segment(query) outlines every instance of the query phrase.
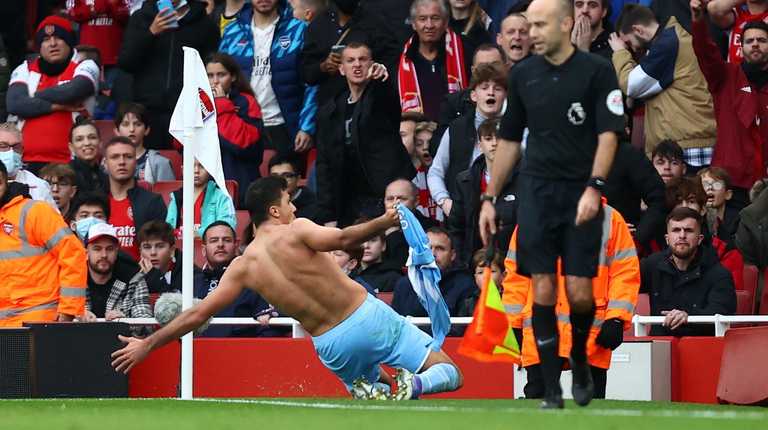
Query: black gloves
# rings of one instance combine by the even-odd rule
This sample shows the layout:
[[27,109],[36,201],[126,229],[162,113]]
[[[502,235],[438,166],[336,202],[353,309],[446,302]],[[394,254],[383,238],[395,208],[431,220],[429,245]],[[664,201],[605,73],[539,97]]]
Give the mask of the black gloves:
[[623,341],[623,321],[617,318],[611,319],[604,322],[596,339],[596,344],[608,349],[615,350]]

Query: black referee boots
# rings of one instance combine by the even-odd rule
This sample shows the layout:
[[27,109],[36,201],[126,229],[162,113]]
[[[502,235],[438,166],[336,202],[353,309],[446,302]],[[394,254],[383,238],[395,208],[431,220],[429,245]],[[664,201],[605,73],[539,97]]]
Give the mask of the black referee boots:
[[562,396],[562,394],[558,393],[551,392],[547,389],[547,394],[545,394],[544,398],[540,404],[540,409],[564,409],[564,402]]
[[586,360],[580,363],[576,362],[571,357],[570,362],[572,373],[572,393],[575,403],[580,406],[587,406],[591,401],[594,394],[594,384],[593,382],[590,368]]

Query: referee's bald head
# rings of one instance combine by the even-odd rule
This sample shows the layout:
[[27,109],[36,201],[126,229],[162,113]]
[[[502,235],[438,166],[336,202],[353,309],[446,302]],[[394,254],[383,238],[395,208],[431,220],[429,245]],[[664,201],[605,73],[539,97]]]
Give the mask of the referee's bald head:
[[540,10],[554,14],[560,23],[564,19],[570,17],[573,21],[574,17],[574,13],[573,0],[534,0],[527,9],[527,13],[530,14],[532,10],[535,13]]
[[572,0],[534,0],[528,8],[527,13],[530,28],[529,32],[534,54],[541,55],[549,58],[558,57],[561,53],[566,52],[571,45],[571,34],[574,23],[574,11]]

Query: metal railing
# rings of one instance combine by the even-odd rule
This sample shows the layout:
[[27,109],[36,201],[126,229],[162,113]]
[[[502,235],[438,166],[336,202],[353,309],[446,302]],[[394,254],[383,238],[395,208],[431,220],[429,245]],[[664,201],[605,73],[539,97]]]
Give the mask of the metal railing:
[[[731,324],[738,323],[768,323],[768,315],[736,315],[728,316],[716,314],[709,316],[688,316],[687,324],[715,324],[715,336],[720,337],[724,336],[726,331],[730,328]],[[632,321],[634,328],[634,335],[638,337],[647,336],[649,327],[655,325],[662,325],[665,319],[665,316],[647,316],[635,315]]]

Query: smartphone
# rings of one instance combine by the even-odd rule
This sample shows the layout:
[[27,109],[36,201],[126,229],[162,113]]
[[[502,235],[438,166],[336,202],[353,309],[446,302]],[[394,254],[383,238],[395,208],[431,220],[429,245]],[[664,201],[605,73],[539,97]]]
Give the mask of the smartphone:
[[341,54],[341,53],[346,46],[347,45],[340,44],[336,44],[331,47],[331,52],[337,54]]
[[[171,0],[158,0],[157,3],[158,13],[163,13],[163,10],[167,10],[164,14],[172,13],[176,17],[175,11],[175,7],[173,5]],[[178,28],[178,22],[176,18],[168,25],[172,28]]]

